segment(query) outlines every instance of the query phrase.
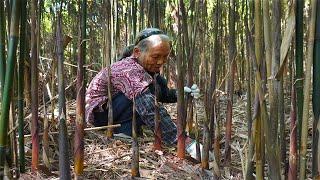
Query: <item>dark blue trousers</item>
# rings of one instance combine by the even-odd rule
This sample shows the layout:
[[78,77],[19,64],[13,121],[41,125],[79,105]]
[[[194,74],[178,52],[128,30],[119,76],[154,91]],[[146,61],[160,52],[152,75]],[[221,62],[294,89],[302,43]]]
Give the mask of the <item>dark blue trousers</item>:
[[[115,124],[121,124],[121,127],[116,128],[114,129],[114,133],[123,133],[129,136],[132,136],[132,113],[133,115],[132,106],[132,101],[126,97],[123,93],[120,92],[114,96],[112,100],[113,115],[114,123]],[[94,112],[94,123],[93,125],[97,127],[101,126],[105,126],[108,125],[108,109],[106,109],[102,112]],[[141,134],[141,126],[144,124],[138,114],[137,112],[136,114],[137,126],[138,134]]]

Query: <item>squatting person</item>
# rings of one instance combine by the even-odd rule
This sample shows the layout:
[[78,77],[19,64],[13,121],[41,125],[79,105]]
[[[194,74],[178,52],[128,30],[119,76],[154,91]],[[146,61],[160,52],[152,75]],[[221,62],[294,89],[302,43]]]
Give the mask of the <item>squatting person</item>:
[[[157,82],[160,88],[159,97],[159,102],[172,103],[177,102],[176,90],[167,88],[167,81],[159,74],[161,66],[166,63],[171,50],[171,42],[169,37],[161,30],[154,28],[147,28],[139,33],[133,46],[123,53],[123,58],[111,65],[111,81],[112,103],[114,123],[121,124],[121,127],[113,129],[115,133],[122,133],[131,136],[132,128],[132,100],[135,99],[136,105],[137,125],[138,131],[143,124],[154,130],[155,124],[154,118],[155,112],[155,100],[153,80],[155,74]],[[86,121],[96,126],[104,126],[108,124],[108,87],[107,80],[108,74],[107,67],[98,73],[92,80],[86,92]],[[177,139],[177,127],[164,107],[160,105],[159,110],[161,118],[160,126],[162,131],[162,137],[165,144],[172,145],[176,143]]]

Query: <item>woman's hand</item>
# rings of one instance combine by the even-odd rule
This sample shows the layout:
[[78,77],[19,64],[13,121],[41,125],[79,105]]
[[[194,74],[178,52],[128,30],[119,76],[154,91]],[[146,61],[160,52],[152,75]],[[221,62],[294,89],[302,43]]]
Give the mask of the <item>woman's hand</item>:
[[187,86],[184,87],[184,92],[188,94],[190,93],[190,95],[194,97],[196,99],[198,99],[200,96],[200,90],[196,84],[193,84],[190,88]]

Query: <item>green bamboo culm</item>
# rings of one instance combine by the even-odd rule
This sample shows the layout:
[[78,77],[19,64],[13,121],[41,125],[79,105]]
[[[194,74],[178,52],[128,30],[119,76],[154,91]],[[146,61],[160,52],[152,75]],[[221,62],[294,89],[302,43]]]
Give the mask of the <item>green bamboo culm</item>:
[[21,0],[21,19],[20,24],[21,22],[20,29],[20,52],[18,70],[18,120],[19,126],[18,130],[19,136],[19,159],[20,173],[24,173],[25,171],[25,160],[24,139],[24,98],[23,94],[24,86],[23,87],[24,81],[24,66],[26,58],[26,48],[25,44],[26,38],[26,20],[27,22],[26,15],[27,17],[26,9],[27,1],[25,0]]
[[4,84],[5,72],[5,26],[4,9],[4,1],[0,1],[0,103],[2,99],[2,96]]
[[13,76],[15,67],[17,46],[19,38],[19,31],[20,9],[20,0],[13,0],[12,3],[12,11],[10,33],[8,51],[8,57],[5,78],[1,108],[0,127],[0,180],[1,178],[1,174],[3,174],[3,170],[5,159],[5,152],[7,143],[6,138],[7,140],[7,135],[9,115],[10,104],[11,98],[11,94],[13,82]]
[[320,100],[319,102],[320,94],[320,73],[319,75],[320,69],[320,9],[319,11],[320,5],[320,1],[318,0],[317,3],[316,22],[315,39],[314,43],[313,66],[313,88],[312,103],[314,116],[313,127],[313,131],[312,152],[312,178],[315,179],[319,179],[320,177],[320,168],[319,164],[320,158],[319,140],[320,134]]

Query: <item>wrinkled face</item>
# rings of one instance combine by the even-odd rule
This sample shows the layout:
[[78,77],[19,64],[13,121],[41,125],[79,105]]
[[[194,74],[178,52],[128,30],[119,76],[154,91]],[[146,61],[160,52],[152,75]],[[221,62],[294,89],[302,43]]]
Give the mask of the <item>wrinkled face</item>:
[[169,55],[170,53],[170,46],[169,42],[160,39],[160,38],[156,36],[154,37],[150,37],[150,42],[146,51],[142,51],[138,48],[137,47],[134,51],[135,56],[146,71],[151,72],[160,72],[160,67],[161,69],[162,65],[166,63]]

